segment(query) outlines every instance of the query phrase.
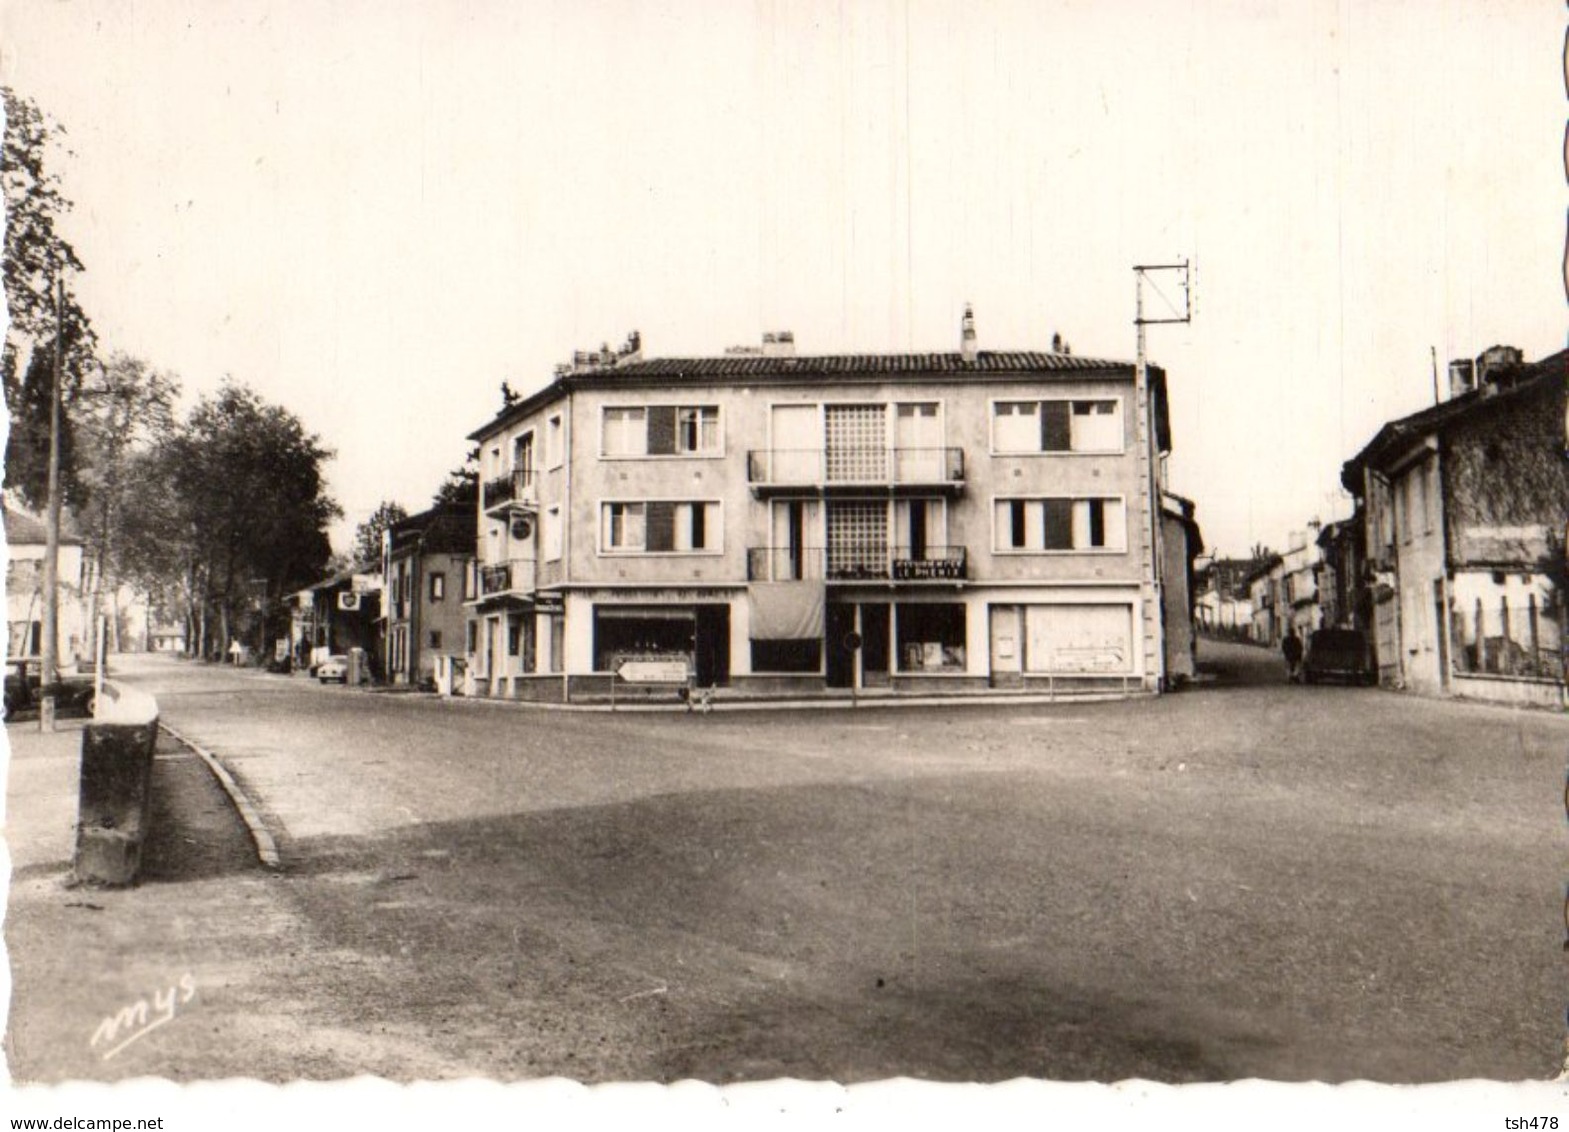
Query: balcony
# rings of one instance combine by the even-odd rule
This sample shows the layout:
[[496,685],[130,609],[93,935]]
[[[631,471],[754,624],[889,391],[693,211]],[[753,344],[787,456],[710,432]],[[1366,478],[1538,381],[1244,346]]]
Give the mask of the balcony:
[[485,482],[483,486],[483,510],[486,515],[497,516],[516,510],[537,511],[537,492],[538,474],[535,469],[529,468],[506,472]]
[[748,455],[748,482],[756,492],[809,489],[828,492],[840,488],[919,488],[928,490],[938,488],[957,494],[964,483],[964,449],[956,447],[866,447],[854,448],[749,450]]
[[478,598],[482,601],[498,597],[532,595],[537,588],[536,563],[533,559],[515,559],[493,564],[483,564],[478,567]]
[[923,548],[875,547],[806,548],[753,547],[748,549],[747,581],[804,581],[823,580],[835,582],[878,581],[893,583],[917,582],[951,582],[967,580],[967,552],[964,546],[929,546]]

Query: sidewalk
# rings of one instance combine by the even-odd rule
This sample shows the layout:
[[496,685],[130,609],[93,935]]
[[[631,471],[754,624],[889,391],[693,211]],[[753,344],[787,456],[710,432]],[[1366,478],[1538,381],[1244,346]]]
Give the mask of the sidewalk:
[[281,966],[301,946],[299,926],[274,878],[262,870],[238,817],[201,760],[167,737],[161,737],[154,766],[152,832],[144,851],[142,883],[123,891],[77,886],[71,874],[82,723],[75,722],[41,734],[35,722],[8,726],[10,753],[5,832],[12,868],[4,928],[13,982],[4,1051],[10,1076],[16,1083],[117,1080],[143,1076],[185,1080],[255,1075],[260,1067],[256,1051],[300,1041],[300,1025],[287,1002],[276,1001]]

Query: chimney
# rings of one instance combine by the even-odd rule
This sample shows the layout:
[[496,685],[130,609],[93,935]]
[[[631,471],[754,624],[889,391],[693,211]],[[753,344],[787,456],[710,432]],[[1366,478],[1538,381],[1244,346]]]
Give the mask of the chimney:
[[1496,345],[1484,351],[1476,360],[1476,385],[1489,392],[1496,391],[1494,387],[1503,384],[1500,379],[1523,364],[1523,353],[1517,348],[1508,346]]
[[1470,359],[1453,359],[1449,364],[1450,399],[1460,397],[1476,388],[1476,372],[1474,362]]
[[963,361],[967,363],[973,363],[977,356],[977,341],[972,306],[966,302],[962,321],[961,344],[960,352]]
[[764,332],[762,339],[762,356],[777,358],[795,358],[795,345],[793,331],[784,330],[775,332]]

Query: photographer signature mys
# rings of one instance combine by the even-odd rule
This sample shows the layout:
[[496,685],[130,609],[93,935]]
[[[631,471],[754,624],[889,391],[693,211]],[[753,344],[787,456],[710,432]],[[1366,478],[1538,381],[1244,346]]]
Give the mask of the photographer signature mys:
[[173,1020],[179,1012],[195,999],[197,987],[194,977],[188,973],[181,976],[175,984],[154,991],[151,999],[143,998],[105,1018],[93,1032],[89,1045],[95,1049],[104,1044],[103,1060],[107,1061],[153,1030]]

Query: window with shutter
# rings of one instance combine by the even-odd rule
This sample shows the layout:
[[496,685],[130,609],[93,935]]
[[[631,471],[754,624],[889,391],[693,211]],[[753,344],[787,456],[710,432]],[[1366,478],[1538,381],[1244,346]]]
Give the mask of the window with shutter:
[[1070,419],[1070,403],[1065,401],[1050,401],[1042,403],[1041,426],[1041,450],[1048,452],[1062,452],[1072,450],[1072,441]]
[[650,406],[647,410],[647,453],[651,455],[672,455],[677,452],[676,429],[677,410],[675,406]]
[[1044,550],[1068,550],[1074,548],[1073,531],[1073,501],[1068,499],[1048,499],[1042,501],[1044,516]]
[[663,501],[654,501],[647,503],[646,549],[651,552],[666,552],[676,549],[675,538],[675,520],[676,504]]

